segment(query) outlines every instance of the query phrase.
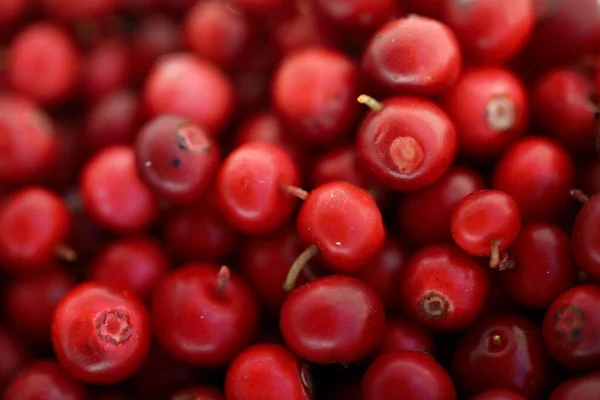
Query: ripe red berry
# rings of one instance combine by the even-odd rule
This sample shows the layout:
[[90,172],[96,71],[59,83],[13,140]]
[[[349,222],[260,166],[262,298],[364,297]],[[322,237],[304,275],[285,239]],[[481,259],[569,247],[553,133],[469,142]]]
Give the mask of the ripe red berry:
[[9,400],[31,400],[40,399],[57,400],[61,399],[66,400],[84,400],[89,398],[84,387],[67,375],[59,365],[54,362],[45,360],[35,362],[22,371],[6,390],[2,399]]
[[204,193],[211,183],[218,168],[220,155],[218,146],[202,128],[180,117],[171,115],[163,115],[150,120],[138,133],[135,145],[135,155],[138,174],[144,183],[154,192],[158,195],[173,203],[190,203],[198,200]]
[[297,203],[297,198],[286,193],[282,188],[299,184],[299,171],[288,154],[274,145],[266,143],[254,142],[245,144],[234,150],[224,161],[219,170],[216,180],[216,189],[217,205],[229,223],[235,228],[246,233],[257,234],[270,232],[280,227],[291,218]]
[[429,100],[410,97],[392,97],[380,103],[364,94],[357,100],[371,107],[371,112],[363,119],[356,141],[358,160],[368,173],[385,186],[395,190],[411,191],[423,188],[433,183],[445,173],[454,159],[457,143],[456,133],[453,125],[443,110]]
[[524,318],[515,316],[500,316],[486,319],[469,329],[460,341],[454,354],[452,370],[458,389],[467,394],[473,394],[489,389],[506,389],[514,391],[528,398],[538,398],[548,383],[548,361],[543,347],[541,335],[537,326]]
[[428,354],[410,351],[397,351],[379,356],[368,368],[363,378],[361,386],[362,395],[361,400],[383,400],[395,398],[399,396],[412,399],[435,400],[457,400],[456,390],[448,373]]
[[572,399],[583,400],[595,400],[600,392],[600,371],[565,381],[554,390],[549,400],[568,400]]
[[69,374],[81,381],[96,384],[111,385],[129,378],[140,368],[148,353],[151,335],[148,316],[143,304],[133,295],[128,292],[99,283],[89,282],[75,287],[62,299],[55,310],[52,328],[52,341],[54,350],[59,361]]
[[435,345],[433,336],[420,326],[411,321],[396,317],[390,318],[386,321],[384,332],[379,346],[376,352],[377,355],[404,350],[425,353],[433,355],[435,350]]
[[347,136],[357,114],[356,98],[358,94],[358,70],[351,60],[338,51],[318,48],[310,48],[292,53],[283,60],[273,78],[272,89],[272,103],[289,132],[301,140],[314,145],[321,145],[330,143]]
[[516,392],[510,390],[502,389],[492,389],[481,392],[476,395],[469,398],[469,400],[526,400],[526,398]]
[[400,6],[396,0],[357,0],[350,2],[343,0],[313,0],[316,13],[325,20],[327,24],[332,24],[336,29],[340,29],[345,34],[370,34],[388,21],[398,18],[401,14]]
[[284,56],[298,51],[310,48],[327,47],[332,47],[335,43],[330,27],[315,15],[313,8],[309,2],[298,2],[289,12],[284,13],[273,22],[270,31],[278,55]]
[[459,151],[468,158],[486,161],[499,156],[524,132],[528,122],[529,108],[526,89],[517,77],[507,69],[495,67],[475,68],[464,72],[458,80],[444,96],[443,102],[445,109],[455,125],[458,136],[459,146]]
[[366,284],[354,278],[342,275],[332,275],[327,277],[319,278],[297,288],[286,299],[280,312],[280,325],[281,333],[288,347],[301,358],[320,364],[349,363],[364,359],[378,345],[384,330],[385,320],[384,307],[374,291]]
[[598,239],[600,236],[599,221],[600,223],[600,195],[596,194],[590,198],[586,202],[578,214],[573,227],[572,238],[572,243],[574,255],[578,266],[589,276],[595,279],[600,279],[600,243]]
[[398,290],[402,307],[411,317],[431,329],[439,331],[459,331],[471,325],[480,314],[487,300],[489,289],[489,282],[487,274],[478,261],[463,253],[453,246],[445,245],[437,245],[424,248],[414,254],[408,261],[404,267]]
[[29,350],[21,340],[15,335],[0,325],[0,390],[4,391],[5,387],[12,383],[16,375],[25,367],[29,360]]
[[197,386],[179,390],[170,397],[170,400],[225,400],[221,391],[215,388],[207,386]]
[[7,0],[2,2],[0,6],[0,26],[9,26],[18,21],[27,12],[31,2],[30,0]]
[[260,344],[249,347],[236,357],[229,367],[225,379],[225,392],[228,400],[312,400],[312,382],[309,367],[283,346],[271,344]]
[[462,64],[460,47],[454,34],[445,24],[429,18],[412,15],[405,18],[401,18],[387,23],[374,33],[365,49],[362,61],[364,70],[372,80],[387,90],[395,93],[427,95],[439,94],[450,87],[458,78]]
[[[159,57],[175,52],[180,51],[183,47],[180,29],[178,23],[164,14],[155,13],[148,15],[141,20],[133,33],[132,44],[132,52],[138,68],[137,72],[139,78],[144,78]],[[138,0],[141,1],[157,1],[155,0]]]
[[154,331],[159,342],[172,357],[190,364],[207,367],[213,367],[225,365],[230,361],[253,340],[258,326],[258,308],[252,292],[243,279],[226,267],[219,269],[217,265],[201,263],[184,265],[165,277],[154,291],[152,301],[152,315]]
[[543,325],[544,342],[549,353],[556,359],[571,369],[580,370],[594,370],[600,368],[600,344],[598,340],[598,333],[600,329],[600,312],[598,305],[600,298],[600,288],[592,285],[582,285],[569,290],[560,295],[547,310]]

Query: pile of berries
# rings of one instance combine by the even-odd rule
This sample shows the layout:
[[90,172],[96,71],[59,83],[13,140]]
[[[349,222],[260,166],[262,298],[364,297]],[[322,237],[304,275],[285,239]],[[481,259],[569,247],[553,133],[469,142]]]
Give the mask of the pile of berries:
[[215,400],[596,400],[600,397],[600,5],[591,0],[0,0],[0,390],[5,400],[122,400],[126,399]]

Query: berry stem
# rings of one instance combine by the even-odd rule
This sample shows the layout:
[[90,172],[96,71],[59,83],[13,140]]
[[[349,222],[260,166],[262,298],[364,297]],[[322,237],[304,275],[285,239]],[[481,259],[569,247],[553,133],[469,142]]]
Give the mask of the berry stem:
[[378,112],[382,110],[383,108],[383,104],[368,95],[362,94],[357,99],[358,102],[367,106],[374,112]]
[[58,244],[54,251],[57,258],[64,261],[69,262],[75,262],[77,259],[77,253],[69,246],[65,244]]
[[317,246],[313,244],[306,248],[298,257],[291,266],[285,281],[283,285],[283,289],[288,293],[294,289],[297,278],[309,261],[317,255],[319,250]]
[[494,238],[491,242],[491,253],[489,266],[492,268],[498,268],[500,264],[501,260],[500,259],[500,250],[499,248],[500,244],[500,240],[496,238]]
[[589,198],[582,190],[576,189],[571,189],[570,192],[571,197],[582,203],[586,203],[589,199]]
[[291,185],[285,184],[280,185],[280,189],[283,193],[291,195],[296,197],[300,199],[301,200],[306,200],[309,194],[310,193],[301,188]]
[[492,338],[492,342],[494,346],[500,346],[502,343],[502,339],[500,335],[493,335]]
[[222,266],[219,271],[217,277],[217,290],[219,297],[223,297],[227,288],[231,278],[230,269],[226,266]]

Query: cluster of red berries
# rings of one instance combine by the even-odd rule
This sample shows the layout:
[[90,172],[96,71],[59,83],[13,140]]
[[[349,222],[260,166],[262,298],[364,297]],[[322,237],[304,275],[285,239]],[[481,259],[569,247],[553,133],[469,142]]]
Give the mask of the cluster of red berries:
[[121,400],[125,399],[218,400],[547,400],[600,400],[600,50],[600,5],[594,0],[0,0],[0,390],[5,400]]

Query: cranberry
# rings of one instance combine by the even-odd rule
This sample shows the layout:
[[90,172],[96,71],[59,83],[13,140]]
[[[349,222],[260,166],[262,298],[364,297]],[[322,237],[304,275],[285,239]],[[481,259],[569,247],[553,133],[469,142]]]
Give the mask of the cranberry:
[[219,269],[216,265],[197,263],[183,266],[165,277],[154,291],[152,302],[152,315],[155,333],[158,340],[173,357],[191,364],[208,367],[225,365],[253,340],[258,327],[258,308],[252,292],[243,279],[226,267]]
[[329,23],[333,24],[337,29],[342,29],[344,33],[359,33],[370,34],[388,21],[395,19],[401,15],[401,10],[397,1],[393,0],[355,0],[351,1],[343,0],[314,0],[315,11]]
[[310,144],[321,145],[330,143],[347,135],[357,113],[356,97],[358,96],[358,71],[352,61],[337,51],[317,48],[309,48],[291,54],[284,59],[273,77],[272,96],[273,105],[291,134]]
[[137,137],[135,145],[135,155],[138,174],[144,183],[158,195],[174,203],[189,203],[198,200],[204,193],[212,181],[218,167],[220,155],[219,148],[203,129],[177,116],[166,115],[154,118],[144,125]]
[[380,345],[377,350],[377,355],[405,350],[410,351],[426,353],[433,355],[435,345],[433,336],[419,326],[407,320],[395,317],[397,318],[389,318],[386,323]]
[[492,389],[481,392],[474,396],[469,398],[469,400],[526,400],[526,398],[515,392],[510,390],[500,389]]
[[528,137],[516,142],[504,155],[495,168],[492,186],[509,194],[518,204],[523,220],[527,222],[535,220],[547,220],[555,218],[563,210],[569,199],[569,191],[574,179],[574,167],[573,162],[565,150],[552,140],[540,137]]
[[225,380],[225,392],[228,400],[308,400],[312,399],[312,383],[309,368],[283,346],[271,344],[260,344],[249,347],[236,357],[229,367]]
[[408,261],[404,268],[399,286],[400,300],[403,307],[410,316],[431,329],[439,331],[456,331],[461,330],[471,325],[480,314],[486,302],[489,290],[489,281],[486,272],[478,262],[452,246],[446,245],[437,245],[424,248],[414,254]]
[[118,5],[118,0],[80,0],[74,3],[66,3],[62,0],[41,0],[42,5],[53,15],[69,21],[80,21],[88,19],[100,18],[110,16],[116,9]]
[[80,188],[85,208],[94,221],[104,227],[117,232],[133,232],[140,231],[148,227],[154,220],[158,212],[157,200],[154,195],[143,183],[138,176],[135,165],[135,154],[132,148],[127,146],[114,146],[105,149],[88,161],[82,172]]
[[573,252],[578,265],[585,273],[595,279],[600,279],[600,248],[598,238],[600,235],[600,229],[598,229],[598,221],[600,221],[600,195],[596,194],[587,201],[577,216],[573,227],[572,240]]
[[[132,51],[142,77],[150,70],[156,60],[161,56],[181,50],[182,46],[182,41],[178,25],[171,19],[163,15],[157,14],[145,17],[136,28],[132,42]],[[141,1],[156,1],[154,0],[138,0]]]
[[541,335],[537,326],[525,319],[515,316],[501,316],[486,319],[469,329],[459,342],[454,355],[452,371],[459,389],[468,394],[473,394],[489,389],[506,389],[514,391],[528,398],[539,398],[541,393],[548,381],[548,361],[543,348]]
[[549,353],[555,358],[572,369],[585,370],[592,370],[600,368],[600,344],[597,339],[600,328],[600,312],[597,306],[600,299],[600,288],[592,285],[582,285],[569,290],[560,295],[547,310],[543,325],[544,340]]
[[222,393],[217,389],[211,387],[205,386],[199,386],[195,387],[182,389],[173,394],[170,398],[170,400],[224,400]]
[[529,110],[526,90],[523,85],[515,75],[506,69],[495,67],[487,67],[468,70],[462,74],[456,83],[444,96],[444,104],[449,116],[454,122],[458,136],[460,152],[471,159],[485,160],[499,156],[521,135],[527,126]]
[[320,364],[349,363],[363,359],[376,348],[382,336],[385,322],[385,313],[383,305],[375,293],[369,286],[355,278],[342,275],[333,275],[317,279],[294,290],[286,299],[281,309],[280,320],[281,332],[288,347],[301,358]]
[[0,326],[0,390],[4,392],[4,388],[12,382],[16,374],[20,372],[25,366],[29,358],[29,354],[27,349],[17,336]]
[[405,191],[421,189],[433,183],[445,173],[454,159],[457,139],[455,129],[443,110],[428,100],[410,97],[396,97],[390,98],[381,103],[363,94],[358,101],[367,104],[372,110],[362,121],[356,142],[358,159],[370,174],[384,185],[392,189]]
[[[445,24],[429,18],[412,15],[408,17],[389,22],[376,31],[365,48],[362,62],[364,70],[371,79],[386,89],[395,92],[425,95],[439,94],[448,88],[455,82],[461,72],[461,51],[457,40],[453,32]],[[402,58],[396,55],[403,54]]]
[[586,400],[594,400],[597,396],[600,390],[600,372],[596,372],[576,378],[574,378],[564,382],[553,391],[549,400],[567,400],[571,399]]
[[457,400],[456,390],[448,373],[428,354],[410,351],[397,351],[390,353],[384,354],[377,358],[369,367],[363,378],[361,387],[363,400],[382,400],[405,396],[409,398],[428,400]]
[[129,47],[121,38],[110,38],[98,41],[85,57],[82,63],[81,72],[81,87],[84,94],[87,98],[94,102],[111,93],[118,90],[124,89],[131,80],[132,76],[132,59]]
[[55,362],[49,361],[37,361],[22,371],[6,390],[3,398],[6,400],[35,400],[39,399],[52,400],[83,400],[88,399],[85,389],[78,383],[70,378]]
[[154,115],[165,114],[176,114],[189,119],[199,126],[208,130],[212,135],[216,135],[226,124],[233,110],[234,100],[234,95],[231,83],[221,71],[208,62],[188,53],[173,53],[160,59],[154,66],[147,78],[144,89],[144,99],[150,113]]

